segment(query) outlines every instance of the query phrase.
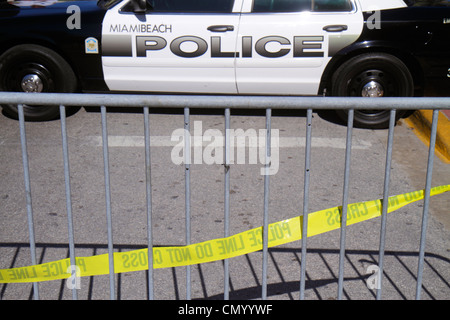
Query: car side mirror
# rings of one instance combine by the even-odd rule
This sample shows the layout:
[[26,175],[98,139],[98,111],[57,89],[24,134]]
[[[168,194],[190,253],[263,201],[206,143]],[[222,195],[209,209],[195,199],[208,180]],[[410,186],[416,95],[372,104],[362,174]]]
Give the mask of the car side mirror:
[[146,1],[148,0],[131,0],[132,10],[133,12],[138,13],[146,13],[147,11],[152,9],[152,6]]

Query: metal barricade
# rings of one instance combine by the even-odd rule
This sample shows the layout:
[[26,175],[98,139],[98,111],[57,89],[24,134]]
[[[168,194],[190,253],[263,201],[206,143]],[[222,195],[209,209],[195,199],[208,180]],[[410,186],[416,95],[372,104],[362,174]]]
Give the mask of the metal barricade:
[[[61,124],[69,240],[69,248],[71,265],[75,265],[75,244],[73,232],[70,171],[66,122],[66,106],[101,107],[101,115],[108,241],[110,288],[110,299],[115,298],[113,243],[110,188],[107,113],[106,107],[143,107],[145,135],[145,157],[148,252],[148,265],[153,266],[152,202],[151,161],[149,109],[154,108],[184,108],[184,127],[187,133],[190,129],[190,108],[224,109],[225,129],[230,129],[231,109],[266,109],[266,125],[267,133],[265,170],[269,170],[272,109],[300,109],[307,110],[306,127],[303,209],[303,225],[301,247],[301,265],[299,287],[300,300],[305,298],[305,288],[307,252],[308,205],[309,197],[311,165],[312,117],[313,111],[321,110],[344,109],[348,110],[348,117],[344,177],[344,186],[342,198],[342,225],[340,233],[339,266],[337,299],[343,299],[344,267],[344,260],[346,252],[346,237],[347,213],[354,110],[375,109],[380,110],[391,109],[385,168],[383,202],[388,203],[395,120],[397,110],[409,110],[430,109],[434,110],[428,159],[416,288],[416,299],[421,299],[421,293],[432,174],[439,109],[450,109],[450,98],[386,98],[370,99],[364,98],[298,97],[232,96],[219,96],[127,95],[81,94],[44,94],[0,93],[0,104],[18,104],[19,118],[26,196],[26,200],[32,265],[37,264],[27,145],[23,108],[23,104],[46,105],[60,105]],[[265,174],[264,179],[264,205],[262,283],[261,299],[267,299],[267,280],[270,174]],[[230,236],[230,143],[229,136],[225,136],[225,152],[224,237]],[[191,244],[190,221],[190,166],[187,160],[185,166],[185,210],[186,244]],[[385,246],[387,206],[383,206],[378,261],[380,278],[383,274]],[[229,261],[224,260],[224,299],[229,299],[230,286]],[[148,299],[154,299],[153,267],[148,269]],[[186,299],[191,299],[191,279],[190,266],[186,266]],[[185,139],[185,157],[190,157],[190,139]],[[33,283],[34,298],[39,300],[39,284]],[[377,290],[376,299],[382,299],[382,286]],[[73,299],[77,299],[77,290],[73,288]]]

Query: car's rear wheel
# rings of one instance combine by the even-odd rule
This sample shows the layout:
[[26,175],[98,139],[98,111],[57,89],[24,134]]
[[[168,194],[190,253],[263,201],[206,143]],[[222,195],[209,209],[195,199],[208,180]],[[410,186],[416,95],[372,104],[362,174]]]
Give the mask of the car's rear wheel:
[[[19,45],[10,49],[0,56],[0,91],[17,92],[25,92],[34,93],[38,92],[59,93],[68,93],[75,92],[77,85],[77,79],[70,65],[57,53],[49,49],[42,46],[29,44],[31,45]],[[52,120],[58,117],[59,113],[59,106],[52,106],[24,105],[24,116],[27,121],[39,121]],[[18,115],[18,110],[17,105],[12,104],[2,105],[5,112],[10,116],[17,119]]]
[[[389,54],[379,53],[371,53],[357,56],[347,61],[338,68],[334,74],[332,80],[332,96],[363,97],[406,97],[414,95],[414,85],[412,76],[405,64],[396,57]],[[375,128],[373,129],[386,128],[389,126],[390,110],[355,110],[354,117],[354,124],[356,127]],[[338,115],[346,122],[348,118],[348,111],[342,110],[337,110]],[[405,112],[403,111],[397,111],[397,121]]]

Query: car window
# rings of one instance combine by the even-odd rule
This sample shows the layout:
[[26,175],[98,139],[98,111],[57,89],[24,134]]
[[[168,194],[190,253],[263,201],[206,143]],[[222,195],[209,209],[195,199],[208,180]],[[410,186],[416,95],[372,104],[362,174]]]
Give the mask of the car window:
[[352,11],[353,7],[351,1],[352,0],[254,0],[253,12],[299,12],[303,11],[326,12],[345,12]]
[[353,6],[350,0],[313,0],[313,11],[322,12],[345,12],[352,11],[353,7]]
[[407,0],[405,1],[408,6],[423,7],[423,6],[440,7],[450,7],[450,0]]
[[219,13],[223,13],[232,12],[234,0],[148,0],[152,7],[152,11],[161,12],[200,12]]

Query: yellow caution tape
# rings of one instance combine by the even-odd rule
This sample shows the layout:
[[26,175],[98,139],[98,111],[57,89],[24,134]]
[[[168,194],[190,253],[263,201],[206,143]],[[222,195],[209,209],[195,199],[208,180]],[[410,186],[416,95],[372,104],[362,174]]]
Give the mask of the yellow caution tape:
[[[172,247],[153,247],[153,269],[175,267],[198,264],[231,258],[262,250],[263,246],[263,228],[259,227],[226,238],[216,239],[186,246]],[[71,274],[70,258],[32,266],[0,270],[0,283],[15,283],[38,282],[70,278]],[[296,241],[301,239],[303,217],[299,216],[294,218],[277,222],[269,225],[268,246],[272,247]],[[336,207],[308,214],[308,237],[339,229],[341,225],[342,207]],[[148,249],[141,249],[132,251],[114,253],[114,272],[118,273],[148,270]],[[349,204],[347,214],[347,226],[381,216],[382,211],[382,200],[376,200],[361,203]],[[109,267],[108,254],[76,258],[77,276],[82,277],[109,274]],[[388,212],[392,212],[406,205],[424,198],[424,190],[390,197],[389,201]],[[430,195],[433,196],[450,191],[450,185],[432,188]]]

